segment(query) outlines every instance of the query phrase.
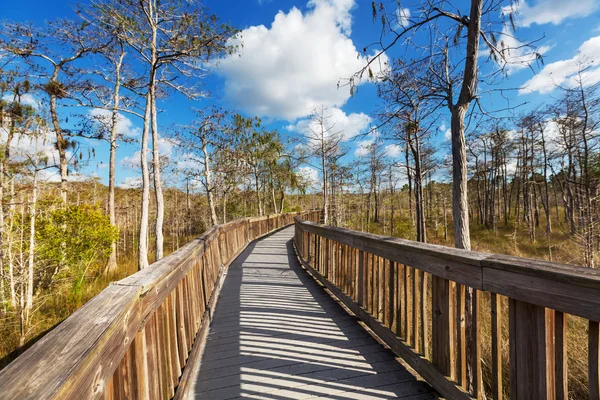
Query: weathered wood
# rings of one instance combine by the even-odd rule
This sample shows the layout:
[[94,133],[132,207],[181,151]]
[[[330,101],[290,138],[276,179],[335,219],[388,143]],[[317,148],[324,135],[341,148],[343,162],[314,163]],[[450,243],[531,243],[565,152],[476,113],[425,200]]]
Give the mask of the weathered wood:
[[454,325],[455,308],[454,303],[455,299],[452,291],[451,282],[445,279],[434,276],[432,279],[432,362],[441,373],[453,379],[454,377],[455,338],[456,331]]
[[456,380],[458,384],[464,388],[466,385],[467,372],[466,349],[466,332],[465,315],[466,293],[466,287],[461,284],[457,284],[456,287],[456,361]]
[[419,243],[401,239],[353,231],[343,228],[323,226],[307,221],[300,223],[303,229],[315,235],[342,243],[366,252],[392,261],[401,263],[444,278],[465,284],[478,289],[482,289],[481,260],[489,256],[485,254],[424,243]]
[[3,397],[9,399],[74,398],[99,398],[137,331],[140,323],[139,304],[139,288],[111,285],[79,309],[69,318],[40,340],[8,366],[0,372],[0,385]]
[[511,372],[510,379],[511,400],[531,399],[550,400],[555,399],[554,363],[554,312],[539,306],[513,299],[509,299],[510,365]]
[[596,269],[500,255],[493,255],[482,260],[483,272],[484,290],[497,293],[512,298],[596,321],[600,320],[600,270]]
[[[219,399],[249,397],[277,399],[292,398],[388,398],[401,397],[419,399],[437,397],[429,385],[419,381],[394,359],[393,354],[378,343],[365,330],[316,283],[303,271],[296,260],[291,260],[283,239],[291,233],[285,231],[257,243],[253,251],[247,251],[229,271],[210,330],[204,354],[200,362],[195,384],[190,384],[187,398]],[[342,285],[331,266],[329,278]],[[255,309],[256,301],[262,302],[261,311]],[[246,295],[256,289],[260,292],[255,296]]]
[[589,399],[600,399],[600,324],[595,321],[589,321],[588,333],[589,337],[588,344],[588,369],[589,391]]
[[[469,365],[472,375],[472,379],[473,383],[472,394],[475,399],[483,399],[483,383],[481,367],[481,331],[480,314],[481,294],[478,290],[474,290],[472,298],[473,309],[472,316],[472,325],[471,334],[468,341],[470,346],[467,351],[467,361],[471,363]],[[471,359],[469,361],[469,351],[471,355]]]
[[413,368],[435,389],[447,399],[471,399],[469,394],[441,375],[429,361],[414,351],[410,346],[395,335],[389,328],[384,326],[376,319],[364,309],[357,305],[353,300],[334,285],[328,281],[306,261],[300,260],[307,271],[319,282],[324,286],[350,310],[360,319],[400,357],[409,365]]
[[568,400],[568,372],[567,339],[567,315],[561,312],[556,311],[554,316],[555,322],[554,336],[555,338],[555,371],[556,393],[556,399],[559,400],[563,399]]
[[[214,227],[197,239],[146,269],[110,285],[0,372],[1,397],[13,399],[54,399],[133,398],[148,399],[172,396],[188,354],[199,326],[201,304],[198,300],[202,290],[210,290],[215,286],[216,272],[222,266],[221,257],[234,258],[247,243],[235,238],[244,236],[253,220],[242,220]],[[288,216],[271,218],[271,230],[293,223],[293,217],[300,214],[294,213]],[[314,212],[306,216],[315,219]]]
[[491,343],[492,361],[491,368],[492,372],[491,379],[492,398],[495,400],[502,400],[503,393],[502,380],[502,351],[501,347],[502,341],[502,331],[501,329],[502,313],[501,301],[500,296],[494,293],[490,293],[491,323]]

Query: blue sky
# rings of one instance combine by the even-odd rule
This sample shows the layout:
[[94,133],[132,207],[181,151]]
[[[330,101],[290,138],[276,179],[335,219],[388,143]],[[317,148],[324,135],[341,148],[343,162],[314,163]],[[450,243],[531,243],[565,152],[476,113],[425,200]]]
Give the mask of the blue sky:
[[[299,135],[313,106],[326,104],[348,138],[369,130],[374,122],[371,118],[378,102],[374,83],[363,83],[354,97],[350,97],[347,87],[337,88],[338,79],[350,77],[364,61],[356,52],[375,40],[379,33],[379,26],[373,24],[370,0],[208,0],[204,3],[223,20],[242,30],[243,53],[221,61],[204,82],[205,88],[211,92],[211,98],[194,102],[175,95],[160,103],[159,125],[162,131],[172,129],[175,124],[187,124],[194,118],[190,108],[215,104],[251,115],[261,115],[268,128],[280,130],[285,135]],[[529,102],[525,109],[552,99],[554,82],[568,84],[578,60],[600,61],[600,0],[521,0],[518,7],[516,36],[523,42],[541,39],[537,44],[544,57],[544,65],[532,63],[530,68],[512,68],[501,86],[525,89],[510,93],[513,103]],[[74,16],[67,1],[36,0],[22,1],[0,0],[0,18],[17,21],[30,21],[41,25],[46,20]],[[119,145],[117,183],[127,183],[138,176],[137,170],[129,164],[136,163],[137,143]],[[83,146],[96,149],[96,159],[78,173],[97,174],[106,183],[108,176],[106,165],[108,148],[104,143],[88,142]],[[434,141],[443,150],[449,147],[444,137],[449,124],[448,116],[442,116]],[[142,123],[134,117],[122,120],[123,128],[135,138]],[[360,144],[368,138],[347,141],[349,151],[348,160],[360,155]],[[402,1],[402,9],[413,18],[418,14],[417,1]],[[487,97],[482,100],[492,109],[500,105],[497,97]],[[468,1],[459,0],[453,4],[463,13],[468,13]],[[162,147],[164,153],[177,157],[172,146],[165,142]],[[596,66],[589,80],[600,79],[600,70]],[[398,56],[400,48],[387,53],[388,58]],[[305,173],[317,174],[306,167]],[[391,1],[387,3],[390,8],[396,3]],[[483,69],[494,67],[488,64]]]

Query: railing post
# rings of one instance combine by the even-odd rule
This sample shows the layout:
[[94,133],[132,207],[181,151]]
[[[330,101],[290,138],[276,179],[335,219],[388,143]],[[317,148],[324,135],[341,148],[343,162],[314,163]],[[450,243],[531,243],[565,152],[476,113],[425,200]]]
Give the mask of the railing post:
[[326,279],[329,279],[329,269],[330,249],[330,241],[327,239],[325,239],[325,246],[324,265],[324,275]]
[[511,399],[516,400],[536,399],[543,400],[555,400],[554,331],[554,311],[540,306],[510,298],[509,303],[510,371],[510,383]]
[[365,254],[363,251],[359,251],[358,254],[358,301],[359,305],[364,307],[364,262]]
[[441,373],[449,377],[454,378],[455,374],[454,368],[455,364],[454,360],[456,351],[456,332],[454,314],[455,316],[455,297],[453,291],[453,285],[450,281],[440,277],[432,276],[432,362]]

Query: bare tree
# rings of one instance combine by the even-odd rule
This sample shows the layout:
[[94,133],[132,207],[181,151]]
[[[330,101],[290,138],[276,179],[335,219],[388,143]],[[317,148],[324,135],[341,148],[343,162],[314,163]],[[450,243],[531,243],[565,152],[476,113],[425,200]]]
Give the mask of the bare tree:
[[143,269],[148,265],[147,234],[149,214],[150,179],[147,156],[149,136],[152,130],[152,140],[155,199],[157,209],[155,229],[156,249],[156,260],[163,257],[163,239],[164,203],[160,169],[160,165],[157,98],[159,89],[177,91],[191,98],[203,97],[207,94],[199,91],[196,85],[189,85],[188,78],[204,76],[207,72],[205,68],[209,60],[233,49],[227,41],[235,32],[228,24],[219,24],[218,19],[195,1],[171,0],[167,1],[147,0],[140,1],[128,0],[116,0],[112,2],[96,2],[95,5],[107,15],[112,15],[112,26],[118,29],[126,43],[146,66],[146,78],[142,88],[145,98],[144,124],[141,142],[140,162],[142,167],[142,176],[143,188],[138,258],[139,268]]
[[337,121],[331,121],[331,117],[326,106],[321,106],[314,109],[310,121],[307,126],[306,136],[302,140],[305,145],[313,156],[317,157],[319,161],[319,169],[321,173],[322,185],[323,211],[323,223],[328,224],[330,220],[329,216],[330,200],[328,189],[329,169],[328,160],[335,157],[335,155],[341,152],[340,145],[343,139],[343,132],[336,128]]

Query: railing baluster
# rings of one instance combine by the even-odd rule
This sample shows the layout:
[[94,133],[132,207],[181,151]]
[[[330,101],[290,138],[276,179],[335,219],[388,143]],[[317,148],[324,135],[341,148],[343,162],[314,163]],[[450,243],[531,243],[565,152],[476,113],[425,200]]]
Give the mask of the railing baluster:
[[555,310],[555,328],[554,332],[555,338],[555,369],[556,391],[556,399],[559,400],[563,399],[568,400],[568,367],[567,344],[567,314]]
[[449,377],[454,378],[455,350],[455,337],[456,331],[454,327],[455,303],[455,298],[453,295],[451,282],[443,278],[434,276],[432,278],[432,361],[441,373]]
[[466,337],[465,314],[465,305],[466,287],[461,284],[457,284],[456,287],[456,335],[456,380],[459,386],[466,387],[467,366],[466,359]]
[[589,321],[588,334],[589,335],[588,342],[588,370],[589,392],[589,399],[600,399],[600,324],[595,321]]
[[420,323],[419,327],[420,329],[421,345],[422,353],[426,358],[429,357],[428,330],[427,302],[426,301],[428,284],[427,286],[428,275],[425,271],[420,271],[420,291],[419,295],[420,311]]
[[412,314],[411,290],[412,286],[411,282],[412,278],[412,272],[410,267],[405,265],[404,268],[404,320],[405,340],[410,346],[412,343],[412,338],[415,336],[412,336],[412,320],[410,314]]
[[536,399],[555,399],[554,360],[554,311],[543,307],[514,299],[509,299],[510,364],[510,387],[511,399],[515,400]]
[[502,315],[501,310],[501,302],[500,295],[494,293],[490,293],[491,323],[491,343],[492,361],[491,368],[492,372],[491,379],[492,398],[495,400],[502,400],[503,393],[502,384],[502,356],[501,345],[502,341],[501,328]]
[[395,329],[395,325],[396,305],[395,301],[397,297],[396,294],[396,285],[397,281],[396,276],[396,263],[392,261],[387,261],[388,265],[387,272],[388,272],[386,281],[388,289],[387,298],[387,324],[385,324],[393,330]]

